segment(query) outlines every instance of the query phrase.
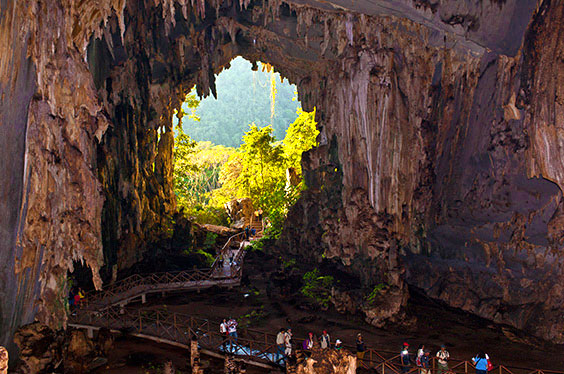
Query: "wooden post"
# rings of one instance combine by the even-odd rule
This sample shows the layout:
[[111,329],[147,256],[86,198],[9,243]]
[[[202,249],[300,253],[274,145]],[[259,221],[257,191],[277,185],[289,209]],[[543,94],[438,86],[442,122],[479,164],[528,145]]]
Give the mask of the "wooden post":
[[468,361],[465,361],[465,373],[467,374],[468,372]]
[[198,341],[196,336],[192,336],[190,346],[190,359],[192,369],[194,366],[194,362],[197,358],[198,362],[200,357],[198,347]]

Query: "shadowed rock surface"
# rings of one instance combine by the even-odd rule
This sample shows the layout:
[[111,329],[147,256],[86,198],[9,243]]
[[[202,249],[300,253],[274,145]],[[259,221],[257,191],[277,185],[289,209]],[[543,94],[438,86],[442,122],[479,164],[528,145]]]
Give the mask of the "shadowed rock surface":
[[407,283],[423,290],[427,295],[494,321],[510,324],[546,339],[564,343],[563,235],[564,213],[561,196],[564,178],[562,93],[562,42],[563,1],[437,1],[429,0],[329,1],[242,1],[49,0],[0,1],[0,160],[4,166],[0,183],[1,323],[2,343],[9,343],[16,327],[35,319],[57,328],[64,319],[65,276],[75,261],[83,261],[91,268],[95,287],[142,259],[154,243],[170,236],[175,206],[172,184],[172,112],[195,83],[202,94],[215,93],[214,76],[236,56],[268,62],[297,86],[304,110],[316,108],[320,146],[303,156],[303,170],[308,188],[292,209],[278,249],[315,264],[326,259],[360,280],[359,288],[368,292],[375,286],[384,285],[380,297],[389,301],[384,308],[363,307],[369,320],[377,326],[400,316],[408,298]]

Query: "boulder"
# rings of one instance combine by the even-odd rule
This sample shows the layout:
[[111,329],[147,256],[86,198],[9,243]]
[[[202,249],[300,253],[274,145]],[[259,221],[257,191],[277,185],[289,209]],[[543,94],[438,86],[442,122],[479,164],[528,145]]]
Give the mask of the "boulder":
[[20,354],[20,361],[17,367],[16,372],[25,374],[50,373],[62,363],[62,349],[64,338],[61,332],[55,332],[48,327],[38,322],[35,322],[19,328],[14,335],[14,341],[19,348]]
[[226,211],[230,218],[232,222],[241,227],[236,228],[241,228],[248,224],[254,212],[254,208],[252,202],[250,198],[241,198],[232,200],[225,204]]
[[113,345],[114,341],[114,337],[110,330],[106,328],[101,328],[98,333],[96,341],[96,348],[101,355],[107,356]]

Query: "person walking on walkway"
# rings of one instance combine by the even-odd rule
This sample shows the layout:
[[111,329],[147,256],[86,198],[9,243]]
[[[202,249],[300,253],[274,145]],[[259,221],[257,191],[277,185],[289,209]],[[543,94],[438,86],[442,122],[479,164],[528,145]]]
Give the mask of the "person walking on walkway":
[[476,374],[487,374],[488,370],[488,364],[489,356],[482,351],[480,351],[472,360],[475,366],[476,370]]
[[359,360],[363,360],[365,353],[366,350],[364,341],[363,340],[361,333],[359,333],[358,332],[356,341],[357,359]]
[[232,318],[231,317],[227,323],[228,333],[231,338],[232,341],[237,342],[238,335],[237,334],[237,330],[238,322],[234,319]]
[[428,350],[424,350],[424,353],[420,360],[421,362],[421,368],[420,370],[421,374],[429,374],[431,373],[430,368],[430,351]]
[[326,349],[326,348],[330,347],[330,336],[325,329],[324,331],[323,329],[323,333],[320,338],[320,345],[322,349]]
[[313,333],[311,332],[309,332],[308,337],[303,341],[302,346],[303,350],[310,350],[313,348],[314,340]]
[[340,339],[336,339],[335,344],[335,350],[341,350],[342,348],[342,341]]
[[291,355],[292,353],[292,333],[291,328],[288,328],[285,333],[284,339],[285,351],[286,352],[284,352],[287,357]]
[[443,345],[441,345],[441,349],[437,352],[436,356],[438,359],[438,365],[437,374],[441,374],[445,372],[449,371],[448,362],[450,356],[448,350],[447,352],[446,347],[443,343]]
[[276,362],[277,363],[283,359],[284,358],[285,346],[285,332],[286,332],[284,328],[280,328],[280,329],[277,335],[276,340],[277,347]]
[[226,319],[223,319],[222,323],[220,324],[220,328],[219,328],[221,336],[223,340],[222,345],[224,352],[226,349],[226,342],[227,342],[229,338],[228,329],[228,325]]
[[410,369],[411,362],[411,358],[409,352],[409,344],[406,342],[404,342],[402,351],[400,353],[400,362],[402,373],[408,373]]
[[421,359],[424,355],[424,344],[420,344],[418,348],[416,359],[416,367],[417,365],[420,369],[421,367]]

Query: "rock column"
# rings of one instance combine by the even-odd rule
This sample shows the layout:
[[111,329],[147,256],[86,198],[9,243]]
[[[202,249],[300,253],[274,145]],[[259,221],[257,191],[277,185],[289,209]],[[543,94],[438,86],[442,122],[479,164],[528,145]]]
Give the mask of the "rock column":
[[8,372],[8,365],[9,357],[8,352],[5,347],[1,346],[0,347],[0,374],[7,374]]

